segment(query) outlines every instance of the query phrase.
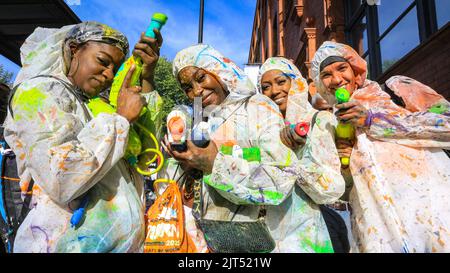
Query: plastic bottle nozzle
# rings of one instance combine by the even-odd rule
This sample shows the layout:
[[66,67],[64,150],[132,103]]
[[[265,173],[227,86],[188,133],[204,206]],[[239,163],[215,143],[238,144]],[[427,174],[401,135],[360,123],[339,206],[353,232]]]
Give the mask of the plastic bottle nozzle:
[[151,19],[154,20],[159,21],[163,26],[166,23],[168,18],[167,15],[166,15],[162,13],[155,13],[153,14]]
[[335,92],[335,97],[338,103],[345,103],[349,101],[350,99],[350,95],[349,91],[344,88],[340,87],[342,88],[338,88]]
[[165,14],[161,13],[154,13],[151,19],[151,23],[146,32],[145,35],[152,38],[156,38],[155,33],[154,35],[153,29],[158,29],[159,31],[166,22],[167,22],[168,18]]
[[310,128],[309,123],[305,122],[300,122],[295,125],[294,130],[297,135],[304,137],[308,134]]
[[80,206],[74,212],[70,220],[71,226],[73,228],[77,227],[81,221],[85,213],[85,209],[89,201],[88,195],[85,195],[82,200]]
[[72,228],[77,227],[82,218],[84,214],[85,210],[84,208],[80,208],[76,210],[72,216],[70,221],[71,225]]
[[349,165],[350,159],[347,157],[342,157],[341,160],[341,164],[343,165],[347,165],[345,166]]

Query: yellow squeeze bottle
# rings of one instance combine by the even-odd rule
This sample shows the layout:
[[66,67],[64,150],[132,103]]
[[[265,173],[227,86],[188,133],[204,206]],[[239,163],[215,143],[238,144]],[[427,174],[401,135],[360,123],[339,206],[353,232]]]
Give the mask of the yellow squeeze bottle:
[[[126,75],[134,63],[135,69],[132,76],[130,86],[140,85],[140,76],[142,72],[143,66],[142,61],[140,57],[136,57],[132,54],[122,65],[119,69],[114,78],[111,88],[109,100],[111,105],[117,108],[117,103],[118,95],[124,81]],[[160,30],[166,22],[168,18],[165,14],[159,13],[154,13],[151,19],[151,22],[145,34],[146,37],[156,38],[156,37],[153,31],[154,28]],[[143,108],[141,115],[146,112],[146,108]]]
[[[336,134],[337,138],[341,139],[352,140],[354,137],[355,131],[353,126],[349,123],[345,123],[339,122],[336,128]],[[338,88],[335,93],[335,97],[338,104],[344,103],[348,102],[350,98],[350,94],[349,91],[344,88]],[[347,157],[342,157],[341,160],[341,164],[344,165],[349,165],[349,158]]]

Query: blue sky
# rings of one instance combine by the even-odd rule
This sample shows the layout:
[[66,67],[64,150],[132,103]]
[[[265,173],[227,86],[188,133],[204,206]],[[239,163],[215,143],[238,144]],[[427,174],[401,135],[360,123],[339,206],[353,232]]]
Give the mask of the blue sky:
[[[121,31],[128,37],[131,47],[136,43],[141,32],[145,31],[149,24],[153,12],[161,12],[168,15],[168,21],[162,30],[164,41],[160,54],[172,60],[178,51],[186,47],[197,43],[198,37],[199,0],[111,0],[107,1],[101,0],[65,0],[82,21],[93,20],[107,24]],[[256,0],[205,0],[205,8],[203,42],[210,44],[225,55],[236,62],[241,67],[247,62],[251,36]],[[9,71],[17,73],[19,67],[0,55],[0,61]]]
[[[164,38],[164,44],[161,50],[161,55],[173,59],[177,51],[197,43],[198,37],[199,0],[77,0],[65,0],[82,21],[95,20],[109,25],[124,32],[132,46],[136,43],[141,32],[146,30],[153,12],[162,12],[167,14],[169,19],[162,31]],[[250,43],[253,20],[256,4],[256,0],[205,0],[204,37],[203,41],[214,46],[221,52],[242,67],[247,61]],[[415,9],[381,41],[383,60],[399,59],[419,44],[416,10]],[[380,35],[413,0],[383,0],[379,8]],[[438,26],[442,27],[450,18],[450,0],[436,0]],[[0,63],[4,65],[6,69],[16,74],[20,68],[0,55]]]

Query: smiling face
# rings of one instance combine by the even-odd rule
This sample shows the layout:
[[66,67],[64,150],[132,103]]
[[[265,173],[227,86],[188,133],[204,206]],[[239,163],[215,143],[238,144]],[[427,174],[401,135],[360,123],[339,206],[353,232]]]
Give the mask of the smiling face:
[[205,70],[204,69],[192,66],[189,66],[184,68],[179,72],[178,77],[181,87],[191,101],[193,101],[195,97],[202,97],[202,105],[204,108],[210,105],[220,105],[225,99],[228,93],[225,89],[223,83],[212,74]]
[[336,62],[327,66],[322,70],[320,74],[320,78],[322,82],[327,89],[327,91],[334,96],[335,92],[339,87],[343,87],[347,89],[351,94],[357,89],[356,78],[352,68],[349,63],[345,62]]
[[288,98],[288,94],[291,87],[291,79],[287,76],[280,70],[270,70],[265,72],[261,79],[261,87],[263,94],[273,100],[279,107],[281,113],[285,116],[287,106]]
[[97,96],[101,91],[111,86],[115,73],[120,66],[125,56],[123,52],[117,47],[105,43],[95,42],[88,42],[81,45],[71,45],[71,49],[73,55],[68,75],[69,80],[76,86],[83,90],[89,97]]

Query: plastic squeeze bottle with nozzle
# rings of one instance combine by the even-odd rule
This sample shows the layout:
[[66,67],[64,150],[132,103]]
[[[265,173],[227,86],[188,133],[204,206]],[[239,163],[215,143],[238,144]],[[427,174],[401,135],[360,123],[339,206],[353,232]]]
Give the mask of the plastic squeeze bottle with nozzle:
[[[114,78],[111,88],[109,100],[110,100],[110,104],[117,108],[117,103],[118,95],[124,81],[126,75],[134,63],[135,69],[132,76],[130,86],[140,85],[140,76],[142,72],[143,67],[143,63],[140,57],[132,55],[122,65],[119,69]],[[153,31],[156,27],[159,31],[166,22],[168,18],[165,14],[161,13],[154,13],[151,19],[150,25],[147,29],[145,36],[152,38],[157,38]],[[141,115],[146,111],[146,108],[143,108]]]
[[[337,138],[346,140],[350,140],[349,141],[354,139],[355,131],[353,126],[349,123],[347,123],[339,122],[336,128],[336,134]],[[349,91],[344,88],[338,88],[335,93],[335,97],[338,104],[345,103],[349,101],[350,99],[350,95]],[[347,157],[342,157],[341,160],[341,164],[344,165],[349,165],[349,158]]]

